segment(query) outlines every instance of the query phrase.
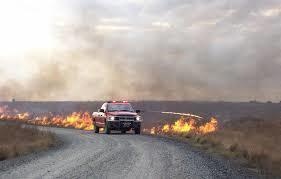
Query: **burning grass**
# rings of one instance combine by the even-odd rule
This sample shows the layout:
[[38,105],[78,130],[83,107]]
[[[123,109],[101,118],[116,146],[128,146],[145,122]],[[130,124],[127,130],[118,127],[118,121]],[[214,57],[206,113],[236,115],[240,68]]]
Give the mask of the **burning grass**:
[[27,126],[29,127],[24,127],[18,124],[1,124],[0,127],[0,161],[3,160],[23,155],[36,151],[39,151],[47,149],[52,146],[55,145],[55,139],[54,135],[49,132],[43,131],[41,131],[33,127]]
[[157,127],[153,127],[150,129],[144,129],[145,134],[146,133],[154,134],[169,135],[179,135],[179,136],[187,134],[191,134],[191,133],[200,135],[210,133],[216,131],[218,127],[218,123],[216,119],[212,118],[208,121],[204,121],[200,119],[195,120],[194,118],[181,116],[182,117],[174,122],[174,124],[167,124],[161,125]]
[[219,153],[229,157],[237,159],[241,162],[255,168],[259,169],[260,172],[267,174],[281,175],[281,121],[279,120],[242,119],[238,121],[232,121],[227,123],[222,126],[218,126],[217,120],[213,118],[204,122],[188,118],[182,117],[173,124],[166,124],[143,131],[154,135],[156,134],[183,138],[181,139],[186,139],[196,146],[207,150],[211,152]]
[[0,120],[11,121],[18,121],[23,122],[28,124],[37,125],[47,126],[58,127],[62,127],[79,129],[88,130],[93,130],[94,126],[93,127],[92,119],[90,113],[86,112],[74,112],[70,114],[66,115],[55,115],[51,113],[43,114],[31,114],[27,112],[19,112],[19,111],[15,109],[11,109],[10,110],[8,106],[3,106],[2,108],[0,105]]

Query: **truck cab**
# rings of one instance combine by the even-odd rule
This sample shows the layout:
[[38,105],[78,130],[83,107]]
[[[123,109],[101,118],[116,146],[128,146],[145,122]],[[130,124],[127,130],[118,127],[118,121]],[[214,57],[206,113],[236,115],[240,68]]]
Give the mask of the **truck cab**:
[[139,110],[134,110],[132,106],[129,102],[125,101],[111,101],[104,103],[98,111],[99,112],[94,112],[92,116],[93,117],[93,121],[95,133],[99,133],[100,129],[100,128],[104,128],[106,134],[110,134],[112,130],[122,131],[121,132],[121,133],[125,133],[128,131],[133,130],[136,134],[140,134],[141,130],[141,127],[142,119],[140,115],[139,116],[140,112]]

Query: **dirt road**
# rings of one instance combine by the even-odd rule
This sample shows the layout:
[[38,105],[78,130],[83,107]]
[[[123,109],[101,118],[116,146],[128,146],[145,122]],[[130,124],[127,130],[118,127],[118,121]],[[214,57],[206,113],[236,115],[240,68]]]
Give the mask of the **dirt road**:
[[0,162],[0,178],[95,178],[194,178],[257,178],[257,175],[245,169],[235,166],[225,160],[210,156],[191,147],[187,144],[166,139],[141,135],[137,135],[127,134],[123,135],[117,134],[108,135],[102,134],[95,134],[91,132],[69,129],[47,128],[56,134],[65,143],[60,146],[51,150],[14,159]]

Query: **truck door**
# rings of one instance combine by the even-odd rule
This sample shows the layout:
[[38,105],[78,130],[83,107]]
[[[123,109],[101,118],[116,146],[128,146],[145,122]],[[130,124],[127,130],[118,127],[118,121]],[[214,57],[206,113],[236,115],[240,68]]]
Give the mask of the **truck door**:
[[105,104],[107,103],[103,104],[101,108],[103,111],[102,113],[99,109],[98,116],[96,122],[96,123],[98,127],[103,127],[101,128],[105,127],[106,114],[106,110],[107,104]]

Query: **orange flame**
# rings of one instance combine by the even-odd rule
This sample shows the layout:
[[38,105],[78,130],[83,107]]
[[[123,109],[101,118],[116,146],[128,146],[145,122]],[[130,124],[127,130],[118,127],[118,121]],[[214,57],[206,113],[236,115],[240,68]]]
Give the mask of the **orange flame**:
[[173,134],[184,133],[188,133],[192,132],[198,134],[205,134],[209,133],[214,132],[216,131],[218,127],[218,123],[216,119],[211,117],[210,122],[209,122],[200,125],[195,119],[191,118],[185,118],[182,116],[181,118],[174,122],[174,124],[165,124],[162,126],[158,127],[154,127],[149,130],[150,129],[144,129],[145,134],[146,133],[149,133],[153,135],[158,134]]
[[162,128],[162,132],[165,133],[169,132],[170,130],[170,125],[168,124],[164,125]]
[[154,134],[152,135],[156,134],[156,129],[157,128],[153,127],[150,132],[150,134]]
[[192,119],[186,122],[184,119],[185,118],[180,118],[180,119],[176,121],[174,125],[172,125],[172,130],[173,132],[182,133],[187,133],[194,129],[195,127],[194,128],[195,121]]
[[217,129],[218,123],[216,119],[215,118],[211,118],[211,121],[202,126],[199,127],[199,131],[204,134],[216,131]]
[[51,114],[47,115],[35,116],[32,117],[29,113],[25,112],[26,113],[18,113],[18,110],[14,110],[10,111],[7,106],[3,106],[5,107],[0,107],[0,120],[6,120],[21,121],[30,124],[48,126],[65,127],[78,129],[89,130],[93,130],[94,128],[91,115],[87,112],[73,112],[72,114],[64,116],[65,115],[57,115],[55,116]]

